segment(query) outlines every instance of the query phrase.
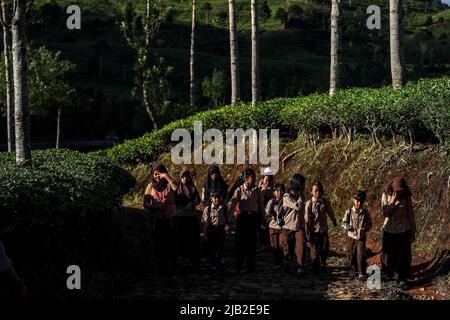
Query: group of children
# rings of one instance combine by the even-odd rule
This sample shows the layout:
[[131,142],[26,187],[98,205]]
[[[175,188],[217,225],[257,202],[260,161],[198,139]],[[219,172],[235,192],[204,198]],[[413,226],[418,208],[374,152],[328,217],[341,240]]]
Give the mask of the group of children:
[[[250,167],[244,170],[229,190],[217,166],[210,167],[200,197],[189,170],[182,170],[178,183],[171,177],[163,164],[153,166],[151,181],[144,193],[144,206],[153,218],[153,230],[158,271],[162,276],[176,273],[177,252],[196,256],[202,237],[214,269],[222,273],[225,269],[224,253],[226,234],[234,224],[237,255],[236,270],[241,272],[246,261],[246,272],[255,272],[258,234],[262,245],[269,244],[273,252],[274,270],[289,272],[291,264],[295,264],[298,278],[304,277],[306,247],[310,248],[313,273],[326,272],[327,258],[329,251],[328,217],[336,228],[337,222],[329,200],[325,197],[322,184],[317,180],[313,182],[309,199],[305,195],[306,178],[296,173],[290,178],[287,190],[283,184],[274,182],[273,174],[266,172],[257,186],[255,171]],[[400,288],[406,291],[409,287],[407,281],[411,271],[411,244],[415,241],[416,224],[411,191],[404,177],[395,177],[384,186],[381,201],[384,219],[381,261],[386,281],[396,279]],[[346,236],[347,257],[353,274],[358,274],[359,279],[366,279],[366,237],[372,226],[371,216],[365,206],[366,192],[359,190],[352,195],[353,206],[345,212],[342,223]],[[14,269],[11,260],[6,256],[4,246],[0,240],[0,276],[4,276],[12,285],[21,298],[27,298],[27,288]],[[199,222],[196,208],[201,202],[205,208]]]
[[[173,240],[177,233],[182,254],[188,251],[197,252],[199,241],[203,239],[211,259],[213,269],[223,272],[225,268],[224,254],[226,233],[234,226],[237,257],[236,266],[237,272],[256,272],[255,266],[258,234],[262,245],[269,244],[274,256],[274,270],[289,272],[292,264],[296,265],[297,277],[304,277],[304,268],[307,245],[310,249],[313,273],[326,272],[327,258],[329,250],[328,217],[335,227],[337,223],[331,204],[324,195],[324,189],[319,180],[313,182],[309,199],[305,196],[306,178],[298,173],[291,177],[287,190],[283,184],[275,183],[272,174],[268,171],[257,186],[255,171],[249,167],[244,170],[229,191],[217,165],[210,167],[200,197],[194,185],[189,171],[183,170],[178,184],[168,175],[166,167],[158,163],[153,169],[152,180],[144,194],[144,207],[154,215],[155,240],[158,268],[161,274],[170,274],[176,271],[176,244]],[[366,196],[363,191],[357,191],[353,196],[353,207],[345,213],[342,224],[347,234],[347,249],[349,261],[361,278],[365,277],[365,244],[366,234],[372,226],[369,211],[363,206]],[[194,209],[201,203],[205,206],[199,226]]]

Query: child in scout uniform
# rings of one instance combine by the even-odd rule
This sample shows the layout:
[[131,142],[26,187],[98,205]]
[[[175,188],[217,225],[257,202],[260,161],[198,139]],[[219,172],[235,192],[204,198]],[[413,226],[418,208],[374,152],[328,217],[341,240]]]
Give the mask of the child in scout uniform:
[[244,182],[239,188],[235,190],[234,194],[231,200],[230,211],[235,217],[236,229],[235,233],[236,239],[236,245],[238,256],[236,267],[237,271],[241,273],[243,264],[245,257],[247,260],[247,272],[256,272],[255,267],[256,253],[257,233],[261,225],[264,218],[264,213],[265,209],[263,203],[263,197],[260,189],[255,185],[256,179],[255,171],[251,168],[247,168],[244,172]]
[[220,191],[216,189],[212,189],[210,193],[210,201],[207,207],[204,208],[202,219],[203,229],[202,238],[207,241],[207,250],[211,259],[211,265],[213,270],[217,269],[219,272],[224,273],[224,254],[226,233],[228,229],[227,210],[226,206],[221,199]]
[[366,198],[366,193],[359,189],[353,196],[353,207],[347,210],[342,221],[342,226],[345,230],[347,234],[346,247],[347,253],[347,257],[349,261],[350,267],[358,272],[360,280],[364,280],[366,276],[366,234],[371,229],[372,225],[371,217],[369,211],[364,206]]
[[290,179],[288,191],[284,196],[281,210],[284,223],[282,229],[280,240],[281,246],[283,249],[285,271],[289,273],[289,263],[295,259],[297,270],[297,277],[300,278],[304,277],[304,272],[303,270],[304,262],[305,223],[305,199],[304,192],[306,178],[300,174],[296,174]]
[[306,203],[305,224],[306,237],[311,250],[311,258],[313,266],[313,271],[316,275],[319,270],[326,273],[326,262],[329,250],[328,224],[327,219],[327,214],[335,226],[337,226],[336,218],[329,202],[324,196],[324,192],[323,187],[320,181],[317,181],[313,183],[311,194],[312,198]]
[[268,222],[269,232],[270,245],[274,255],[274,271],[278,271],[281,269],[282,259],[282,249],[280,245],[280,238],[283,222],[282,217],[280,216],[283,197],[285,192],[285,188],[283,184],[275,184],[273,192],[273,198],[267,203],[266,210],[266,221]]

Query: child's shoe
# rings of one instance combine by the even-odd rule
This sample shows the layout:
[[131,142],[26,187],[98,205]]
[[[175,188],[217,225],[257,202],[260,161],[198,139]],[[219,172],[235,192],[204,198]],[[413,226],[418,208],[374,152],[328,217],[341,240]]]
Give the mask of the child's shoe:
[[401,290],[405,291],[410,289],[410,286],[406,283],[408,282],[402,281],[401,280],[398,284],[398,288]]
[[298,268],[297,266],[297,279],[301,279],[305,278],[305,276],[303,268],[299,266]]
[[365,282],[367,280],[367,276],[365,274],[361,274],[358,276],[358,280],[362,282]]

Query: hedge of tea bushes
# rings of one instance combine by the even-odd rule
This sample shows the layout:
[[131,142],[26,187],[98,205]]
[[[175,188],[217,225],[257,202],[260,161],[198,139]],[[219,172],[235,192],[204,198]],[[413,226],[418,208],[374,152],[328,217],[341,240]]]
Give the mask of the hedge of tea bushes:
[[294,127],[304,133],[311,133],[326,126],[332,129],[338,128],[345,132],[360,132],[366,130],[379,134],[388,135],[394,134],[406,136],[413,133],[418,129],[424,129],[433,133],[440,142],[444,142],[450,138],[450,77],[443,77],[435,79],[422,79],[399,90],[388,87],[378,88],[356,88],[341,90],[331,97],[324,94],[314,94],[300,99],[284,108],[281,114],[283,123]]
[[417,128],[428,130],[442,143],[450,138],[450,76],[431,79],[424,79],[410,83],[402,89],[396,90],[390,87],[376,88],[354,88],[341,90],[331,97],[325,93],[314,93],[307,96],[292,98],[279,98],[260,103],[254,107],[244,103],[233,106],[229,105],[218,109],[199,113],[182,120],[175,121],[156,131],[146,134],[142,137],[127,141],[110,149],[105,153],[115,162],[121,164],[131,164],[154,161],[163,151],[168,151],[171,144],[171,134],[177,127],[192,130],[194,121],[202,121],[203,130],[214,128],[221,130],[232,128],[279,128],[283,131],[290,126],[305,134],[312,134],[325,129],[346,135],[358,132],[371,132],[377,137],[383,135],[405,135],[413,134]]
[[109,209],[116,204],[121,195],[127,192],[136,182],[126,171],[112,163],[109,158],[74,151],[49,149],[45,150],[33,151],[33,167],[16,167],[14,154],[6,153],[0,153],[0,230],[13,227],[18,224],[24,224],[30,226],[35,224],[58,225],[64,223],[65,216],[72,214],[81,215],[88,212],[104,211]]

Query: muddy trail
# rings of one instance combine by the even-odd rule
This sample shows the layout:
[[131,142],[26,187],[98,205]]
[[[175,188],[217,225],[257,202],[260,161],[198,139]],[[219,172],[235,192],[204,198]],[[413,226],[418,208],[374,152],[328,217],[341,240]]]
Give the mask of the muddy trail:
[[[313,274],[309,257],[309,248],[306,255],[305,278],[297,279],[294,265],[289,273],[273,270],[273,252],[260,248],[257,253],[256,264],[257,273],[237,273],[235,269],[236,253],[234,243],[234,234],[228,234],[226,243],[225,274],[220,274],[211,269],[209,259],[204,258],[191,261],[178,257],[178,272],[176,278],[160,278],[156,272],[156,268],[154,264],[149,272],[128,286],[129,290],[114,298],[120,299],[143,300],[163,299],[178,300],[279,300],[347,300],[351,299],[368,300],[391,299],[415,299],[424,300],[447,299],[438,294],[433,284],[433,280],[436,275],[449,273],[450,259],[447,251],[433,260],[413,265],[412,288],[408,291],[401,291],[396,288],[395,282],[381,283],[381,289],[369,289],[366,282],[350,276],[344,246],[344,237],[339,233],[333,231],[330,235],[330,254],[328,260],[328,268],[327,273]],[[380,258],[379,245],[368,243],[368,265],[375,264],[379,265]],[[135,208],[129,210],[145,212],[141,209]]]

